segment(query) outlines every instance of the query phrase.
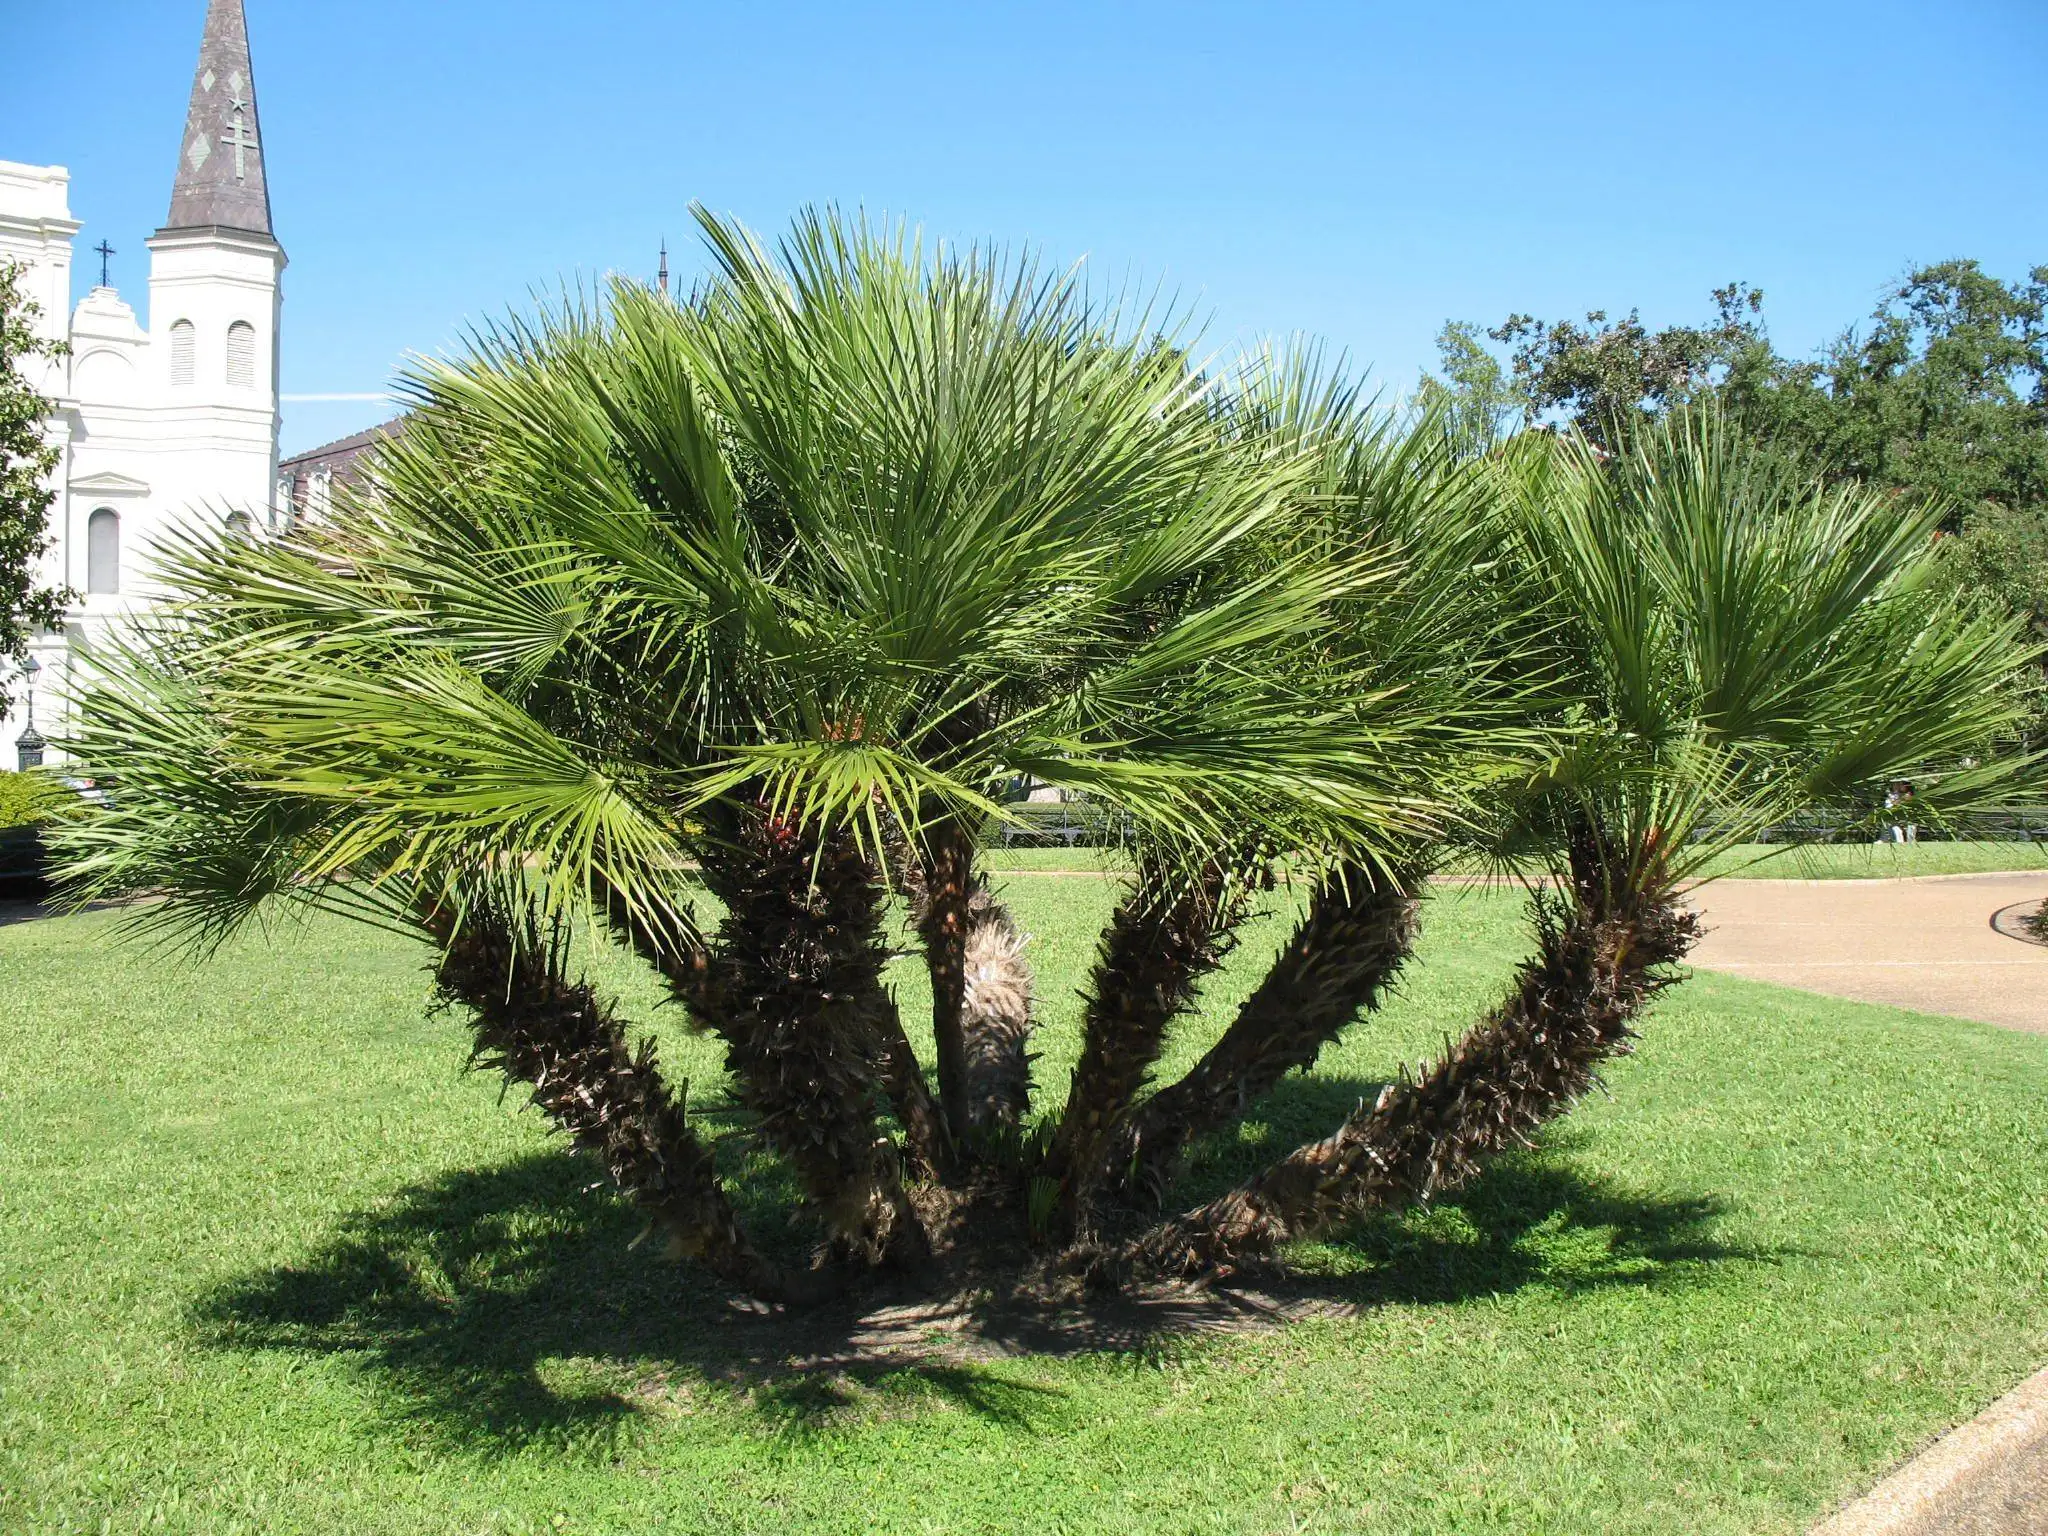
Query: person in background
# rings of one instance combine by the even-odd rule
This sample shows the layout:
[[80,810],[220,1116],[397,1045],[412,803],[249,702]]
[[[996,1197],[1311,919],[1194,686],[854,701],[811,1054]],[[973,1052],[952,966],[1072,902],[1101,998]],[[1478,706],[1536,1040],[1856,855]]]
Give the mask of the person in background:
[[1892,783],[1887,790],[1884,803],[1889,823],[1881,840],[1900,844],[1917,842],[1917,826],[1907,820],[1914,791],[1910,781],[1899,780]]

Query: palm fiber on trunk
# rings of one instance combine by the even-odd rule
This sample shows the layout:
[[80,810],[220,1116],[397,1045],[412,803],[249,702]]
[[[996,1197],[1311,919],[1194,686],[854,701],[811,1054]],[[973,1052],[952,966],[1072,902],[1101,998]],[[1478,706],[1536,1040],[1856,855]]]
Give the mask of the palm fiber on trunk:
[[916,1263],[929,1253],[927,1236],[904,1191],[898,1153],[877,1122],[880,1093],[890,1073],[896,1012],[880,978],[889,953],[882,939],[883,894],[876,874],[849,834],[835,833],[824,842],[756,804],[723,815],[702,864],[706,886],[727,907],[703,975],[683,997],[727,1043],[727,1063],[742,1103],[754,1113],[765,1138],[788,1157],[841,1251],[865,1260]]
[[1184,1077],[1159,1091],[1141,1106],[1120,1138],[1111,1173],[1132,1188],[1165,1189],[1193,1141],[1240,1118],[1290,1071],[1311,1067],[1324,1046],[1336,1039],[1361,1011],[1375,1009],[1412,950],[1419,897],[1428,865],[1417,863],[1386,870],[1349,864],[1321,880],[1292,936],[1257,989],[1246,999],[1220,1039]]
[[922,937],[931,983],[942,1102],[956,1137],[1018,1126],[1028,1114],[1031,1088],[1029,1039],[1033,1029],[1034,973],[1024,954],[1026,940],[975,864],[975,843],[959,828],[942,824],[928,834],[926,851],[917,853],[892,817],[885,825],[891,863],[907,899],[909,920]]
[[[686,1007],[695,1026],[731,1043],[735,1038],[736,1023],[721,1013],[728,989],[713,987],[714,980],[728,973],[704,947],[682,947],[668,932],[653,925],[615,890],[604,890],[604,913],[612,929],[664,977],[674,998]],[[942,1172],[949,1166],[946,1140],[937,1109],[893,1003],[885,1005],[878,1024],[883,1034],[881,1080],[905,1132],[906,1148],[916,1166],[924,1172]]]
[[965,951],[970,927],[970,905],[973,888],[973,841],[964,829],[943,821],[927,829],[918,860],[918,886],[914,888],[912,916],[923,942],[931,993],[932,1019],[940,1102],[945,1119],[957,1142],[970,1123],[964,1010],[967,988]]
[[1064,1236],[1084,1231],[1121,1124],[1161,1052],[1168,1023],[1195,997],[1201,979],[1220,965],[1250,904],[1253,887],[1240,860],[1212,859],[1192,878],[1142,859],[1134,886],[1113,912],[1101,942],[1086,998],[1082,1048],[1048,1162],[1047,1175],[1059,1181]]
[[1028,940],[1017,928],[1007,907],[988,891],[985,880],[977,874],[969,902],[967,935],[962,958],[964,982],[961,1018],[969,1131],[981,1132],[1014,1129],[1022,1124],[1030,1108],[1033,1016],[1035,976],[1024,952]]
[[1661,889],[1647,896],[1607,895],[1598,879],[1582,877],[1569,897],[1538,899],[1538,951],[1522,966],[1512,995],[1422,1076],[1387,1086],[1369,1109],[1362,1104],[1332,1135],[1297,1150],[1214,1201],[1158,1226],[1137,1240],[1128,1256],[1139,1271],[1174,1275],[1213,1271],[1349,1216],[1410,1205],[1462,1185],[1492,1155],[1521,1144],[1595,1084],[1600,1063],[1630,1046],[1633,1022],[1659,990],[1676,979],[1670,970],[1697,938],[1697,919]]
[[443,946],[435,981],[441,997],[471,1011],[475,1060],[530,1088],[532,1099],[578,1148],[600,1159],[619,1188],[666,1234],[672,1253],[697,1259],[722,1279],[762,1299],[813,1300],[822,1292],[821,1277],[788,1270],[763,1258],[747,1239],[715,1173],[710,1149],[693,1134],[659,1070],[651,1040],[632,1050],[623,1026],[587,984],[564,979],[561,934],[489,909],[471,912],[459,927],[445,910],[422,914],[426,927]]

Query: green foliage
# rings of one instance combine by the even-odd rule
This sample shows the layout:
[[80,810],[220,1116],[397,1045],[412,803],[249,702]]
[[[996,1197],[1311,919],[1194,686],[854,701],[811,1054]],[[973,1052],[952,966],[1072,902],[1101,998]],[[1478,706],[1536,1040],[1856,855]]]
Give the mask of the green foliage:
[[[1605,451],[1615,451],[1639,423],[1710,392],[1738,363],[1764,344],[1760,322],[1763,294],[1737,282],[1713,293],[1718,318],[1704,327],[1674,326],[1651,332],[1633,309],[1621,321],[1610,321],[1604,311],[1589,312],[1583,325],[1568,321],[1545,323],[1525,314],[1515,314],[1485,334],[1510,348],[1512,393],[1524,403],[1527,420],[1562,418]],[[1460,332],[1448,327],[1441,345],[1455,390],[1460,376],[1476,376],[1476,333],[1467,326]]]
[[1482,455],[1522,426],[1532,403],[1526,389],[1487,346],[1481,328],[1470,322],[1448,321],[1437,337],[1442,378],[1425,373],[1418,389],[1417,404],[1424,412],[1439,416],[1453,445],[1465,456]]
[[[1987,745],[2010,736],[2022,718],[2014,686],[2038,655],[2015,621],[1947,590],[1934,537],[1942,508],[1801,476],[1780,456],[1757,451],[1730,416],[1709,401],[1677,408],[1634,429],[1619,452],[1603,453],[1585,437],[1528,436],[1505,459],[1518,479],[1521,555],[1558,626],[1563,684],[1581,723],[1515,826],[1554,827],[1576,815],[1661,845],[1669,859],[1696,866],[1773,822],[1814,809],[1869,813],[1888,780],[1913,779],[1929,819],[2019,794],[2010,762],[1978,762]],[[1675,845],[1705,819],[1713,834]]]
[[[1440,376],[1425,376],[1419,399],[1460,422],[1502,422],[1517,405],[1523,422],[1573,426],[1608,453],[1620,452],[1631,433],[1688,401],[1712,397],[1762,454],[1782,460],[1790,473],[1891,490],[1908,506],[1936,504],[1944,530],[1959,534],[1950,569],[1965,591],[1992,596],[2048,636],[2048,383],[2048,267],[2034,269],[2025,282],[2005,282],[1966,259],[1918,268],[1888,291],[1865,328],[1847,330],[1812,360],[1793,360],[1776,353],[1762,324],[1762,293],[1737,283],[1714,292],[1714,320],[1650,331],[1633,311],[1619,323],[1593,311],[1583,325],[1514,315],[1484,336],[1509,349],[1507,361],[1484,345],[1478,327],[1454,322],[1440,337]],[[2039,734],[2048,705],[2048,682],[2037,672],[2028,682],[2028,734]]]
[[1888,294],[1865,334],[1848,333],[1830,349],[1821,366],[1821,378],[1832,409],[1803,431],[1816,453],[1838,473],[1940,499],[1957,509],[2048,507],[2048,276],[2048,267],[2035,267],[2026,283],[2007,283],[1984,273],[1975,261],[1950,261],[1917,270]]
[[[45,428],[56,407],[28,385],[20,370],[25,362],[64,355],[64,346],[44,341],[33,327],[40,310],[21,289],[22,266],[0,261],[0,664],[25,656],[27,642],[37,629],[57,626],[69,594],[37,585],[35,566],[51,543],[47,514],[55,498],[45,479],[59,462],[59,451],[45,438]],[[0,665],[0,712],[6,708],[14,681],[11,667]]]
[[1527,422],[1546,420],[1575,426],[1609,452],[1635,427],[1691,399],[1712,393],[1755,441],[1793,457],[1808,472],[1900,490],[1915,500],[1938,500],[1955,516],[1977,508],[2026,509],[2048,501],[2048,267],[2035,268],[2025,282],[2005,282],[1966,259],[1917,268],[1887,292],[1863,330],[1848,329],[1811,361],[1776,354],[1762,323],[1763,293],[1739,283],[1714,291],[1714,320],[1650,331],[1634,310],[1617,323],[1595,310],[1581,324],[1514,315],[1484,334],[1509,350],[1506,368],[1469,323],[1448,325],[1439,342],[1443,376],[1426,380],[1425,395],[1483,415],[1519,402]]
[[[2048,642],[2048,502],[2012,507],[1986,502],[1966,513],[1960,534],[1947,542],[1950,574],[1960,591],[1986,594],[2023,619],[2035,640]],[[2026,678],[2023,691],[2028,712],[2027,736],[2038,743],[2048,725],[2048,670],[2036,669]]]
[[376,499],[355,509],[329,545],[195,542],[167,556],[182,601],[156,645],[109,661],[126,680],[86,701],[80,751],[122,788],[119,810],[79,834],[77,870],[101,884],[189,891],[162,915],[212,936],[271,897],[322,900],[350,868],[432,883],[495,867],[514,850],[561,901],[601,884],[669,925],[687,922],[668,892],[677,861],[726,856],[695,830],[716,803],[762,796],[820,830],[843,825],[876,848],[882,807],[912,828],[999,815],[1002,786],[1021,776],[1084,793],[1160,841],[1196,845],[1261,835],[1370,848],[1448,814],[1461,789],[1444,765],[1446,695],[1387,671],[1373,635],[1449,605],[1457,570],[1435,565],[1421,591],[1382,540],[1307,515],[1325,447],[1314,429],[1281,428],[1276,393],[1195,374],[1150,325],[1029,264],[919,251],[906,234],[809,217],[772,258],[747,233],[705,220],[717,278],[680,306],[638,287],[480,337],[470,356],[417,374],[407,429],[381,447]]
[[2024,618],[2035,636],[2048,640],[2048,502],[2011,509],[1988,503],[1967,514],[1960,535],[1951,541],[1947,550],[1957,576],[1967,587],[1996,594],[2013,612]]
[[[1533,434],[1476,455],[1488,423],[1448,412],[1408,425],[1375,413],[1311,351],[1269,354],[1213,377],[1156,325],[1028,262],[920,248],[906,231],[813,214],[776,249],[705,217],[714,275],[681,303],[631,284],[480,336],[466,355],[416,372],[407,427],[381,446],[368,492],[331,526],[275,542],[193,535],[164,555],[174,601],[153,633],[103,649],[70,745],[114,800],[59,839],[75,897],[161,892],[132,921],[209,949],[275,909],[329,907],[427,936],[463,958],[447,991],[485,1019],[485,1056],[574,1116],[623,1190],[666,1203],[673,1168],[695,1170],[680,1252],[742,1254],[722,1275],[764,1275],[679,1114],[607,1142],[618,1114],[577,1110],[629,1078],[638,1104],[676,1101],[616,1029],[589,1062],[558,945],[520,972],[519,987],[564,1005],[493,1025],[518,938],[602,914],[728,1044],[756,1130],[799,1161],[807,1203],[862,1262],[916,1220],[873,1106],[885,1091],[934,1180],[973,1156],[960,1074],[972,867],[956,861],[1022,778],[1083,793],[1140,844],[1139,872],[1090,980],[1089,1037],[1046,1169],[1005,1162],[995,1177],[1056,1175],[1060,1242],[1087,1234],[1109,1156],[1173,1022],[1223,955],[1267,860],[1320,870],[1424,869],[1448,839],[1575,863],[1660,912],[1676,881],[1760,825],[1804,809],[1868,807],[1892,776],[1920,780],[1923,817],[1998,797],[2013,765],[1979,756],[2011,718],[1998,686],[2029,658],[2011,625],[1933,590],[1932,513],[1792,475],[1670,382],[1666,409],[1604,450],[1582,434]],[[890,949],[874,921],[894,841],[922,884],[941,1094],[932,1112],[894,1001],[874,983]],[[1512,1084],[1529,1129],[1582,1091],[1585,1051],[1549,1079],[1523,1069],[1604,993],[1597,965],[1539,987],[1544,1017],[1476,1068]],[[1381,984],[1344,965],[1321,1009],[1303,1066]],[[1354,932],[1383,968],[1406,953],[1405,900]],[[1002,1228],[988,1203],[949,1216],[962,1242]],[[727,909],[713,935],[698,927],[691,868]],[[1310,1215],[1333,1219],[1344,1191],[1323,1191]]]
[[53,777],[40,771],[18,772],[0,770],[0,827],[43,825],[57,821],[77,805],[77,797]]

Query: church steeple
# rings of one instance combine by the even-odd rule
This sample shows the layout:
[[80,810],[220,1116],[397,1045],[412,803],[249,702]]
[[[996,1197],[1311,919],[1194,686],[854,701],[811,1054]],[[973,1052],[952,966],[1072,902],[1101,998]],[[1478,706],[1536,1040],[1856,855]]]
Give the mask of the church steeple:
[[225,229],[274,238],[252,67],[242,0],[209,0],[203,35],[165,233],[208,228]]

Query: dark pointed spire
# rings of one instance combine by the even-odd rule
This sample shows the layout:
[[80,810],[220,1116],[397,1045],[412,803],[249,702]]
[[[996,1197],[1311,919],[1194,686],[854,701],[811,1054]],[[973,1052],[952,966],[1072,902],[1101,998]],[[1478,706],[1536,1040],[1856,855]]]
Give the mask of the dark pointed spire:
[[251,59],[242,0],[209,0],[199,58],[165,231],[217,227],[269,236],[273,234]]

